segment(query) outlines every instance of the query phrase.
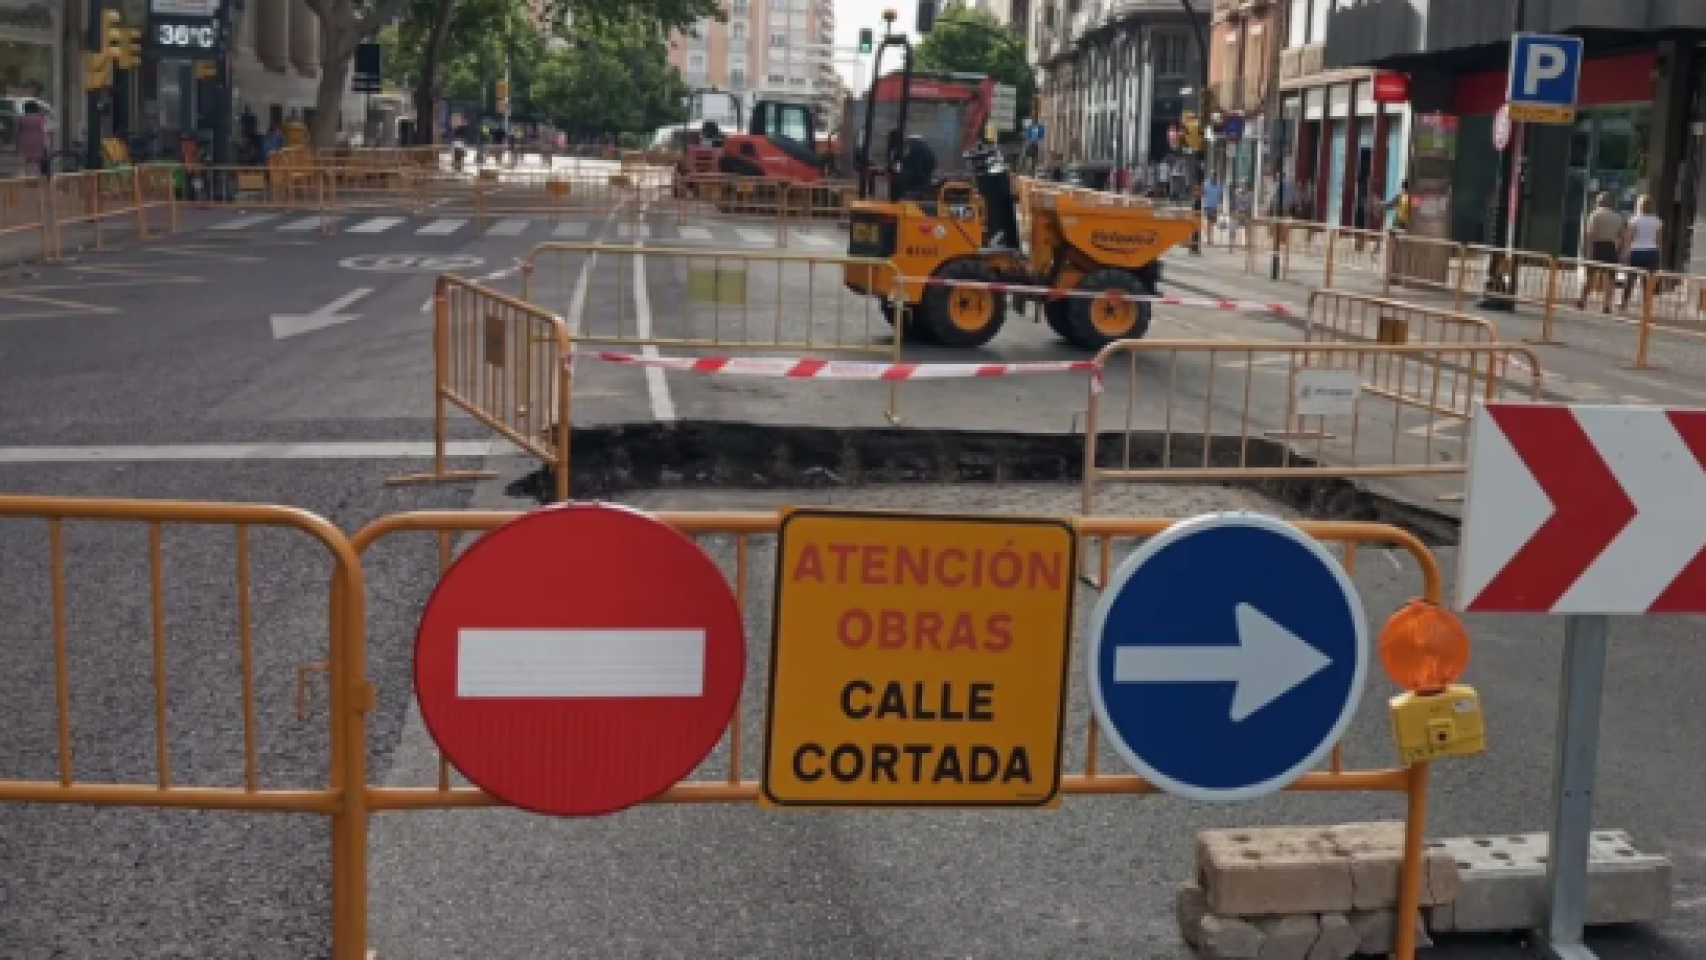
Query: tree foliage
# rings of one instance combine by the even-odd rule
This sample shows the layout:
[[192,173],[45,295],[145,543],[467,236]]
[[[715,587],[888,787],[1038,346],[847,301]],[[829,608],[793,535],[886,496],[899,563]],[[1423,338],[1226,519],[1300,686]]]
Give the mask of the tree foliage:
[[528,90],[534,111],[561,129],[586,133],[648,130],[685,120],[684,99],[689,92],[678,71],[668,61],[662,31],[654,24],[635,23],[589,26],[577,23],[567,49],[554,50],[544,59]]
[[314,118],[310,129],[314,144],[321,147],[329,146],[334,139],[356,48],[359,44],[374,37],[384,25],[395,19],[409,0],[304,0],[319,19],[321,43],[319,54],[321,67]]
[[921,69],[979,73],[990,76],[998,82],[1015,86],[1019,105],[1031,104],[1036,87],[1035,73],[1027,62],[1021,37],[1005,27],[990,13],[955,4],[943,11],[932,31],[916,48],[916,66]]

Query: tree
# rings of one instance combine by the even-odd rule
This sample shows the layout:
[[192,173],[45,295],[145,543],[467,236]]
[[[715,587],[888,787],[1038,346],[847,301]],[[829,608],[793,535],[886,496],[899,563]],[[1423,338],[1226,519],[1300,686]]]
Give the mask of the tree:
[[411,0],[400,23],[382,34],[386,79],[393,83],[412,83],[417,119],[417,143],[433,143],[436,139],[436,106],[440,95],[485,103],[495,82],[508,66],[518,91],[545,53],[548,37],[528,15],[527,6],[514,0]]
[[526,89],[531,109],[560,128],[592,133],[648,130],[685,120],[684,100],[688,91],[677,70],[669,64],[661,30],[655,24],[633,23],[588,27],[578,22],[566,48],[550,51]]
[[991,76],[996,82],[1015,86],[1017,103],[1024,105],[1032,103],[1036,87],[1035,73],[1027,62],[1021,38],[988,13],[956,4],[946,9],[936,21],[931,33],[916,49],[916,64],[921,69],[978,73]]
[[320,76],[317,92],[315,113],[310,131],[312,141],[317,148],[331,145],[336,134],[344,94],[348,84],[354,52],[359,44],[375,36],[383,25],[395,19],[408,0],[304,0],[320,21]]

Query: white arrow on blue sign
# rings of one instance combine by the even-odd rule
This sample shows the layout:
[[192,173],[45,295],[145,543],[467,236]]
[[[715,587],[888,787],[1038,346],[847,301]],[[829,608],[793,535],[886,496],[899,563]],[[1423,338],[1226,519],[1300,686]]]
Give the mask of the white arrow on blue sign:
[[1122,563],[1101,596],[1093,615],[1087,663],[1093,709],[1115,749],[1136,771],[1170,793],[1204,801],[1229,802],[1251,799],[1281,790],[1321,762],[1352,720],[1368,673],[1369,645],[1361,598],[1338,562],[1317,542],[1286,522],[1259,514],[1221,512],[1181,522],[1143,545]]

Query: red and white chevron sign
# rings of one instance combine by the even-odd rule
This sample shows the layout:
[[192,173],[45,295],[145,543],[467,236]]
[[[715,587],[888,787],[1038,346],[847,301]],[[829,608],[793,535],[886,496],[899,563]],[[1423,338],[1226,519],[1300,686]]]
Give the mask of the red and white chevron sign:
[[1706,613],[1706,410],[1668,408],[1510,403],[1488,403],[1479,408],[1472,427],[1467,500],[1460,554],[1459,608],[1466,611],[1617,615]]

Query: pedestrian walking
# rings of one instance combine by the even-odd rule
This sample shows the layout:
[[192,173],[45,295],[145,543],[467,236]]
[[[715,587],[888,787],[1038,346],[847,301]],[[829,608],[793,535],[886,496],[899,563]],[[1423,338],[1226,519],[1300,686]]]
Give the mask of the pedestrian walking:
[[1596,196],[1594,209],[1584,223],[1579,248],[1583,254],[1585,273],[1581,293],[1577,301],[1578,310],[1586,311],[1588,299],[1599,289],[1603,289],[1603,313],[1610,314],[1615,290],[1615,266],[1620,260],[1625,225],[1622,216],[1615,210],[1611,193],[1602,191]]
[[[1625,229],[1624,243],[1625,261],[1632,270],[1647,274],[1659,270],[1664,229],[1662,219],[1651,212],[1652,203],[1649,195],[1642,195],[1637,200],[1636,213]],[[1620,309],[1627,309],[1631,295],[1637,282],[1637,277],[1632,273],[1624,289]]]
[[17,121],[16,147],[26,174],[34,172],[44,177],[51,176],[46,129],[46,118],[37,102],[33,100],[24,102],[23,113]]

